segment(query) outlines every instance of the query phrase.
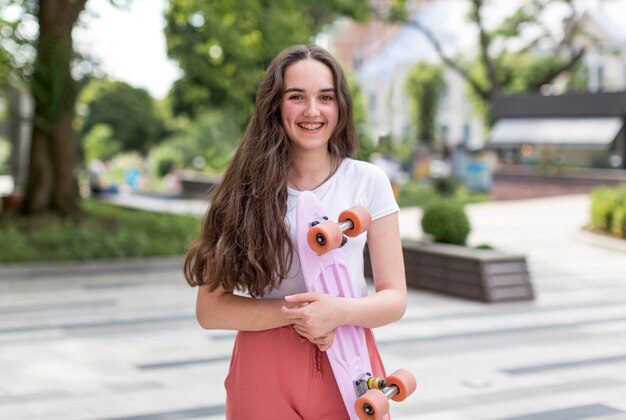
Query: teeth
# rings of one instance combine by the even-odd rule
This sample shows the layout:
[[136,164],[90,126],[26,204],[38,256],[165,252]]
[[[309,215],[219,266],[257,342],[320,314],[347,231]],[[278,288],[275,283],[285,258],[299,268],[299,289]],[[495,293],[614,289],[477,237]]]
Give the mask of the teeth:
[[299,126],[308,130],[316,130],[322,127],[323,124],[317,123],[319,124],[307,123],[300,123]]

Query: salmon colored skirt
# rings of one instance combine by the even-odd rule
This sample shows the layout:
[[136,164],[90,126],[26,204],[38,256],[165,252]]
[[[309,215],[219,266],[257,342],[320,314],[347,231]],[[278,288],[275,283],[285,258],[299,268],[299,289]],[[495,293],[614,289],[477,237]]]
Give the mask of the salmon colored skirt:
[[[344,420],[349,418],[334,377],[327,355],[306,339],[300,336],[291,325],[290,326],[258,332],[238,332],[234,345],[229,372],[225,382],[227,394],[226,405],[226,419],[231,420],[318,420]],[[365,329],[366,339],[374,376],[385,377],[384,368],[371,330]]]

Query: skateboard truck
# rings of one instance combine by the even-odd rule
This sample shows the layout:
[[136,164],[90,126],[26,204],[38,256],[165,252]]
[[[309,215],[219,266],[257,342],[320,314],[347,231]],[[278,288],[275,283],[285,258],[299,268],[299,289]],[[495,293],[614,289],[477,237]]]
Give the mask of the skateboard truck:
[[387,387],[387,385],[384,379],[378,377],[374,378],[370,372],[367,372],[354,382],[357,394],[359,397],[364,394],[371,389],[377,389],[382,390]]
[[[354,382],[357,394],[357,397],[361,397],[369,390],[376,389],[381,391],[387,399],[391,399],[400,392],[397,386],[388,386],[387,382],[383,378],[377,377],[373,377],[371,373],[367,372]],[[368,404],[364,404],[363,411],[367,414],[374,414],[374,408]]]
[[415,378],[407,370],[401,369],[396,371],[391,375],[384,379],[378,377],[374,378],[371,373],[367,372],[354,382],[358,398],[355,407],[360,419],[378,418],[388,412],[389,408],[389,400],[402,401],[415,390],[416,386]]

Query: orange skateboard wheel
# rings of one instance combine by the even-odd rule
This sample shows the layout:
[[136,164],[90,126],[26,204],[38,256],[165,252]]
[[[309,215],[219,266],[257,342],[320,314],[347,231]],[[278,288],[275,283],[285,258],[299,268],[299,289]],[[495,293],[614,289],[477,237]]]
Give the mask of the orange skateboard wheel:
[[398,392],[392,399],[398,402],[402,401],[405,399],[415,391],[417,387],[416,380],[413,374],[408,371],[404,369],[398,369],[385,379],[389,387],[394,386],[398,388]]
[[324,221],[310,228],[307,234],[307,241],[311,249],[319,255],[326,253],[340,246],[343,238],[343,235],[340,228],[336,223],[329,221]]
[[356,412],[360,420],[367,420],[378,419],[387,414],[389,410],[389,401],[383,392],[377,389],[370,389],[363,394],[360,398],[358,398],[355,404]]
[[340,214],[338,219],[339,223],[349,220],[353,223],[353,228],[345,231],[345,234],[350,237],[355,237],[359,235],[369,229],[372,220],[371,215],[367,208],[360,206],[355,206],[351,208],[346,210],[345,210]]

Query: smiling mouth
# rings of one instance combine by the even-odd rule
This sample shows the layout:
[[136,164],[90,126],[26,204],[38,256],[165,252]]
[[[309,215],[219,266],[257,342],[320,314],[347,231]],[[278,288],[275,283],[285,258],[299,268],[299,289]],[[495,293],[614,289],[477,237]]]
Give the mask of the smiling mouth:
[[322,123],[298,123],[300,124],[296,124],[301,128],[302,128],[306,130],[313,131],[320,129],[323,125]]

